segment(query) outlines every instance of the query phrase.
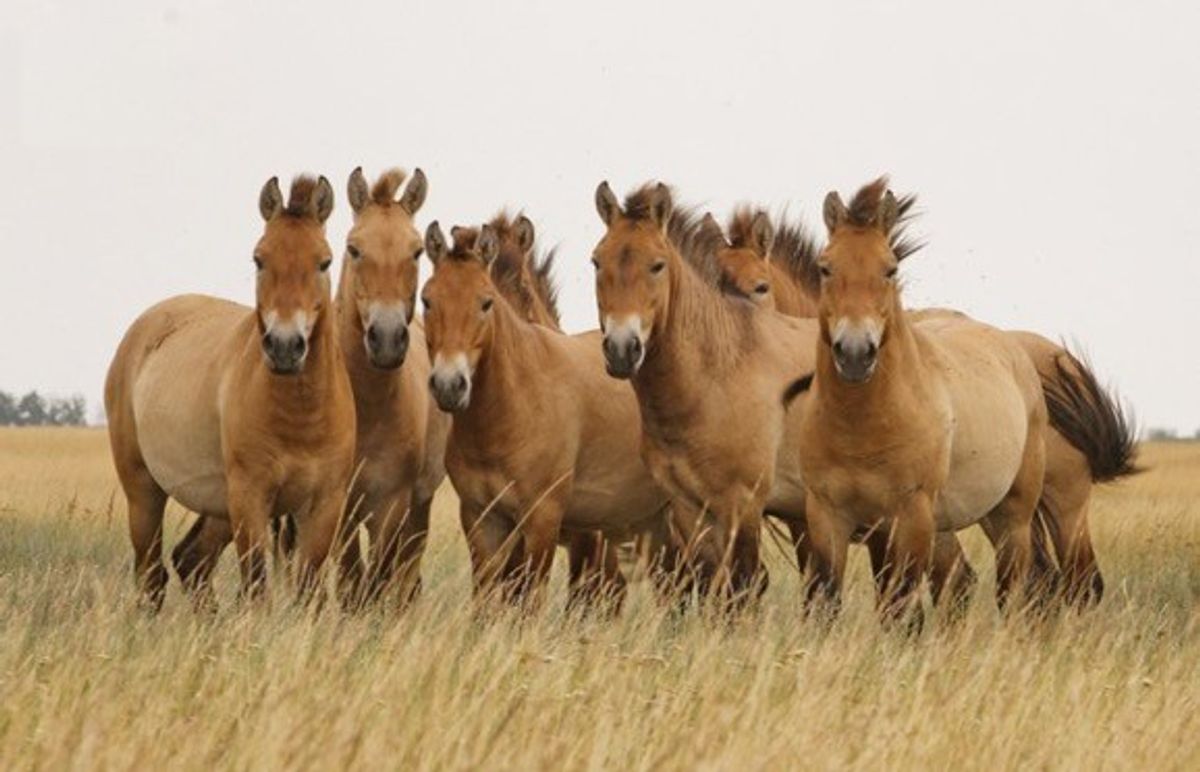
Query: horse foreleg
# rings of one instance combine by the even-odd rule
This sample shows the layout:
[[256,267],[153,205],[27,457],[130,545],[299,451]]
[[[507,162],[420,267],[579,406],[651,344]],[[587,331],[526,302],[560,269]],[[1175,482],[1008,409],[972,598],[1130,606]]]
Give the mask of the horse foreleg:
[[216,611],[217,606],[212,586],[211,578],[221,555],[233,538],[228,520],[221,516],[200,514],[185,536],[172,552],[172,562],[185,589],[191,597],[194,609],[199,613],[211,613]]

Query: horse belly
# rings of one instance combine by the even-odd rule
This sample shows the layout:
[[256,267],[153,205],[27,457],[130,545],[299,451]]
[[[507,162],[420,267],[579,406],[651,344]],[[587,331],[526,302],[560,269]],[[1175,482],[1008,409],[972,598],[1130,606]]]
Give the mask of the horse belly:
[[147,468],[166,493],[190,510],[209,513],[224,512],[226,508],[226,483],[217,400],[217,384],[210,361],[193,362],[182,356],[179,344],[169,347],[165,345],[150,356],[134,384],[133,405],[140,449]]
[[938,498],[937,525],[940,530],[958,530],[974,524],[999,504],[1010,489],[1022,464],[1029,427],[1027,409],[1021,394],[1006,372],[992,379],[984,375],[964,375],[953,382],[955,417],[952,438],[949,476]]
[[666,496],[653,480],[638,457],[634,457],[634,463],[616,463],[580,474],[577,470],[564,523],[573,528],[591,528],[603,530],[625,530],[639,525],[651,517],[666,504]]

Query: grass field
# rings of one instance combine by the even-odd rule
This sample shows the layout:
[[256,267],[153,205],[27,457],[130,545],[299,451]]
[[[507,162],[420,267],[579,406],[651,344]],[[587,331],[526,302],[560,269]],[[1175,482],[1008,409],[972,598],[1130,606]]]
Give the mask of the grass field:
[[[232,553],[217,576],[223,608],[215,619],[196,619],[174,580],[162,615],[150,619],[136,609],[123,509],[103,432],[92,430],[0,430],[0,766],[7,768],[262,768],[267,767],[735,769],[865,767],[1073,768],[1200,769],[1200,444],[1153,444],[1142,452],[1152,471],[1099,493],[1092,526],[1110,591],[1099,609],[1038,624],[1000,619],[993,608],[989,549],[979,533],[967,533],[968,552],[986,577],[964,623],[931,626],[916,640],[878,628],[863,553],[856,550],[845,615],[830,629],[800,617],[796,578],[775,548],[769,546],[773,582],[761,610],[731,625],[659,610],[646,586],[635,586],[624,615],[612,622],[567,616],[561,572],[549,607],[533,620],[478,621],[471,611],[466,555],[449,491],[436,505],[424,596],[408,614],[310,615],[277,600],[269,609],[237,610]],[[179,538],[188,516],[173,507],[168,513],[168,548]]]

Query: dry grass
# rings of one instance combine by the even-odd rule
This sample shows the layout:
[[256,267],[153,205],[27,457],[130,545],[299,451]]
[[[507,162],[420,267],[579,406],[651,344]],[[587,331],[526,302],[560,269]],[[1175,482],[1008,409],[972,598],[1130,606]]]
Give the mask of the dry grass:
[[[0,758],[6,768],[260,767],[717,768],[876,766],[1193,769],[1200,765],[1200,445],[1161,445],[1145,449],[1153,471],[1100,494],[1092,518],[1111,592],[1098,610],[1037,625],[998,619],[986,581],[964,624],[931,628],[915,641],[879,629],[873,614],[864,556],[858,553],[846,615],[830,629],[800,619],[794,575],[773,552],[772,585],[762,611],[731,626],[658,610],[645,587],[636,587],[625,614],[611,624],[564,615],[561,575],[552,605],[533,621],[477,621],[471,614],[465,553],[449,493],[438,503],[422,601],[408,615],[308,616],[280,602],[245,614],[230,603],[236,581],[229,556],[218,577],[224,602],[217,619],[196,619],[174,583],[163,615],[149,620],[135,609],[124,514],[101,431],[0,429]],[[969,534],[971,559],[987,573],[992,563],[981,537]],[[172,510],[168,546],[178,538],[186,518]]]

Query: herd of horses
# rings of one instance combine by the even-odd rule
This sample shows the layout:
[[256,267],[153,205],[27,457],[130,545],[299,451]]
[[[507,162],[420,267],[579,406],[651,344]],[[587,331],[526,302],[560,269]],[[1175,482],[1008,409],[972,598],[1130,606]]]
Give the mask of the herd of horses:
[[[517,603],[540,597],[558,546],[568,548],[570,603],[619,605],[627,589],[621,546],[632,544],[660,593],[744,603],[768,587],[760,555],[767,517],[786,526],[810,603],[838,605],[850,542],[867,545],[883,617],[920,616],[926,575],[936,602],[962,603],[976,580],[954,532],[979,523],[996,550],[998,603],[1003,607],[1057,599],[1081,605],[1098,601],[1104,588],[1088,529],[1093,486],[1137,471],[1131,423],[1085,364],[1060,345],[1032,333],[999,330],[951,310],[905,310],[897,267],[920,246],[906,234],[915,198],[894,196],[883,178],[864,186],[848,203],[832,192],[823,204],[826,240],[757,208],[738,208],[725,225],[675,204],[668,186],[648,183],[621,200],[602,182],[594,202],[606,231],[592,253],[600,330],[571,335],[561,331],[551,275],[554,254],[538,250],[532,221],[502,213],[479,227],[415,227],[428,187],[423,172],[385,171],[372,186],[357,168],[347,182],[353,215],[336,292],[330,278],[333,253],[324,230],[335,199],[327,178],[297,177],[285,199],[275,177],[261,191],[255,308],[196,294],[167,299],[144,312],[128,330],[109,369],[105,394],[113,456],[127,503],[137,582],[149,606],[160,607],[169,578],[162,558],[164,505],[170,497],[199,516],[171,554],[176,573],[199,609],[215,605],[211,576],[225,547],[236,544],[244,595],[261,595],[271,553],[280,555],[304,596],[314,593],[327,558],[336,563],[338,593],[347,605],[416,596],[433,495],[447,474],[456,490],[477,593]],[[418,288],[421,256],[433,264],[432,276]]]

